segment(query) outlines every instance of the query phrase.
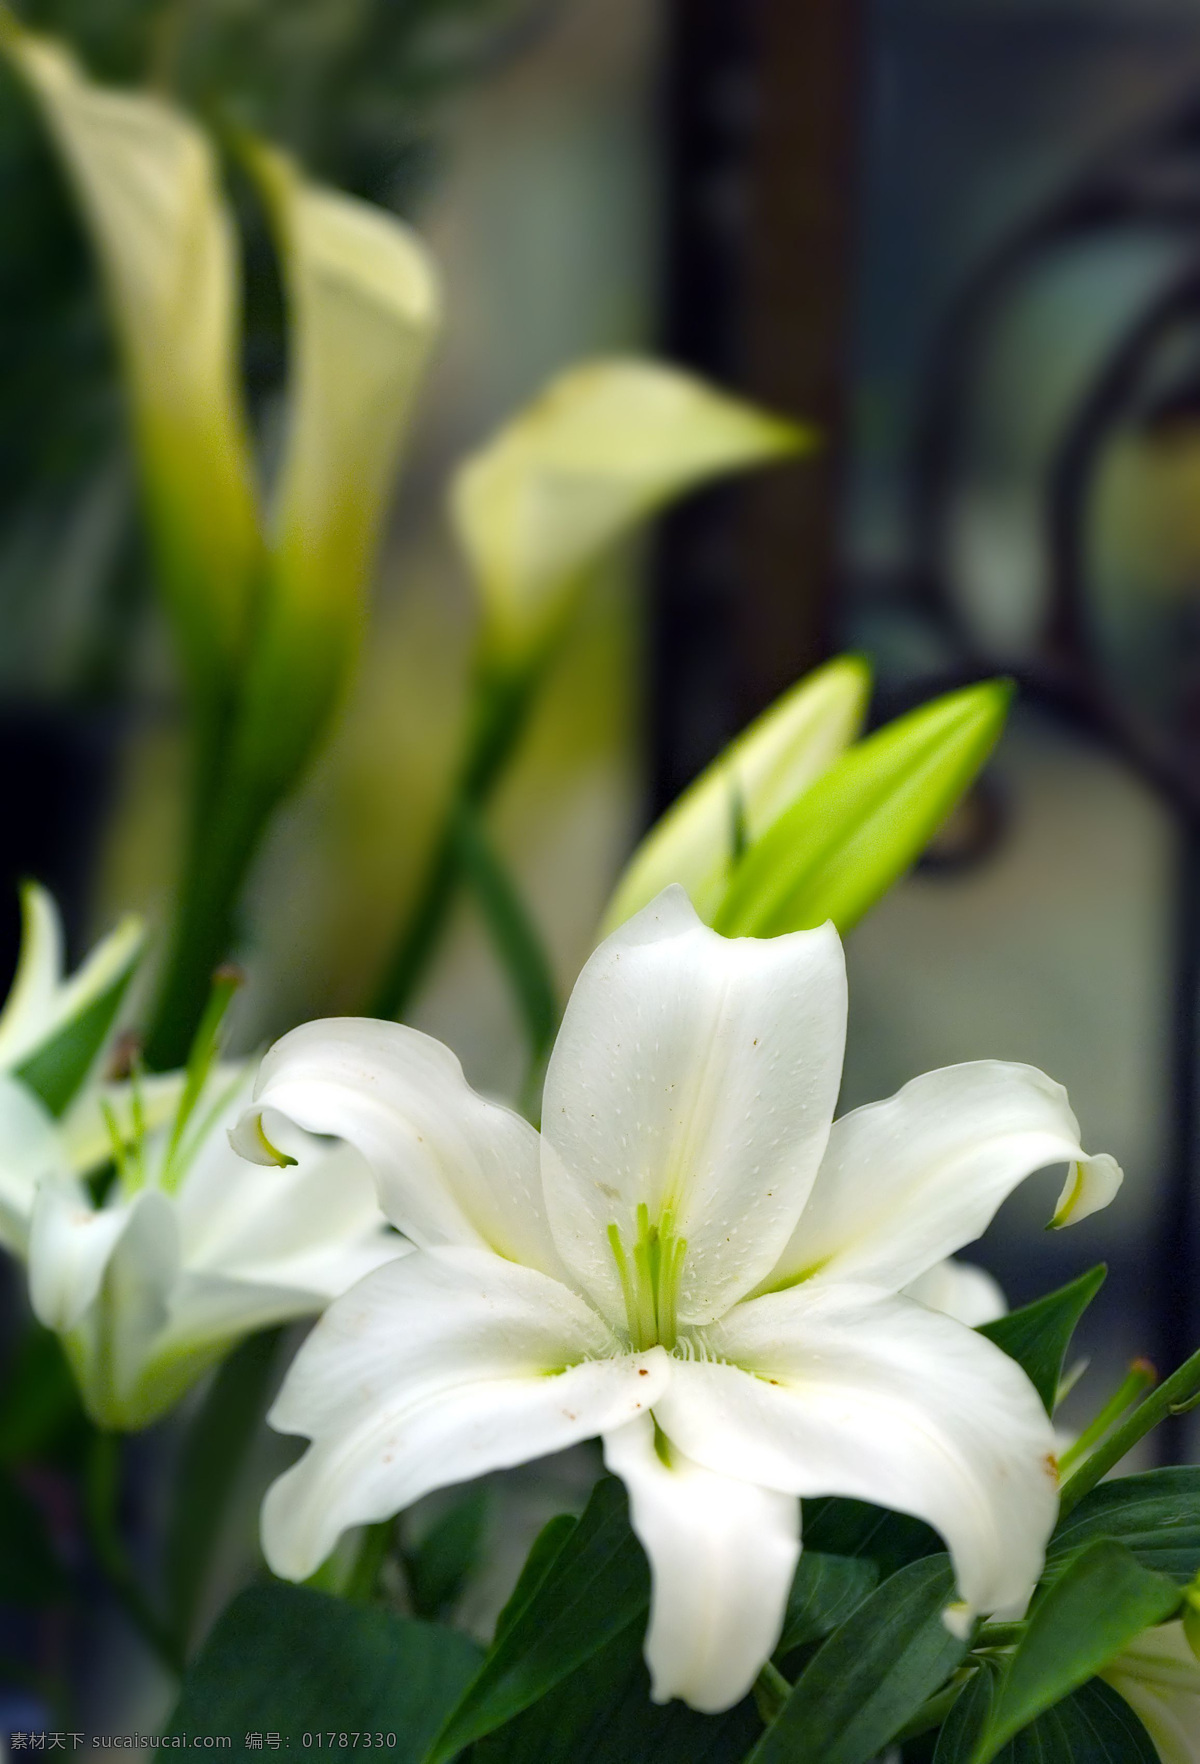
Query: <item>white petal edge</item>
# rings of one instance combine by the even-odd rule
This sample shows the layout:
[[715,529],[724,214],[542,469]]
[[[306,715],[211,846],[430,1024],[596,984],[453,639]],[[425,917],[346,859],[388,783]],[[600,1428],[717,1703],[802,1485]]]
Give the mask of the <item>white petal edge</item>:
[[624,1320],[624,1300],[607,1232],[614,1223],[632,1247],[638,1203],[646,1203],[652,1225],[670,1208],[676,1234],[688,1241],[677,1298],[679,1319],[700,1324],[720,1314],[768,1274],[791,1233],[824,1150],[840,1078],[846,1019],[846,968],[833,926],[769,939],[725,939],[702,924],[681,887],[671,886],[600,945],[586,964],[573,992],[549,1065],[543,1102],[543,1174],[547,1207],[558,1250],[581,1284],[612,1320]]
[[468,1085],[456,1056],[440,1042],[405,1025],[358,1018],[317,1020],[287,1034],[266,1053],[255,1086],[254,1099],[230,1137],[239,1155],[260,1164],[284,1161],[273,1153],[270,1115],[277,1112],[310,1133],[338,1136],[356,1148],[375,1175],[382,1211],[398,1229],[422,1247],[452,1245],[481,1247],[557,1277],[562,1272],[542,1207],[538,1134],[520,1115],[477,1095]]
[[69,1174],[61,1139],[52,1116],[36,1096],[17,1080],[0,1072],[0,1246],[22,1255],[26,1253],[36,1193],[41,1182],[50,1178],[64,1178]]
[[953,1559],[961,1597],[972,1611],[1020,1616],[1038,1577],[1058,1507],[1054,1433],[1036,1392],[1020,1368],[983,1336],[914,1302],[866,1288],[809,1286],[748,1301],[702,1335],[709,1362],[680,1363],[655,1413],[666,1434],[689,1456],[712,1470],[802,1496],[839,1495],[866,1500],[924,1519],[942,1535]]
[[545,1275],[469,1248],[414,1253],[378,1269],[329,1307],[298,1354],[268,1418],[277,1431],[307,1434],[314,1442],[300,1460],[271,1486],[263,1506],[262,1539],[268,1563],[282,1578],[304,1579],[324,1560],[345,1528],[386,1518],[432,1490],[546,1455],[626,1423],[649,1409],[667,1383],[672,1364],[661,1347],[640,1355],[627,1355],[600,1318],[573,1291]]
[[811,1194],[790,1241],[763,1287],[773,1289],[803,1278],[864,1282],[896,1291],[983,1233],[1004,1199],[1032,1172],[1057,1162],[1073,1165],[1052,1223],[1074,1223],[1111,1201],[1121,1182],[1121,1171],[1109,1156],[1089,1158],[1079,1143],[1079,1128],[1063,1087],[1032,1066],[981,1060],[936,1070],[915,1078],[889,1099],[850,1112],[835,1123]]
[[119,1204],[105,1209],[95,1209],[83,1185],[70,1177],[47,1180],[39,1186],[33,1207],[29,1243],[29,1281],[31,1305],[39,1321],[60,1334],[75,1329],[85,1311],[96,1301],[112,1254],[131,1220],[132,1206]]
[[1163,1764],[1200,1764],[1200,1665],[1187,1642],[1182,1622],[1177,1621],[1146,1631],[1099,1674],[1131,1707],[1148,1730]]
[[718,1713],[743,1699],[779,1639],[800,1548],[800,1505],[794,1497],[703,1469],[657,1434],[653,1417],[643,1416],[604,1437],[605,1466],[623,1479],[629,1494],[632,1526],[650,1561],[652,1588],[645,1651],[654,1701],[663,1703],[676,1696],[703,1713]]
[[995,1321],[1008,1313],[1007,1299],[997,1281],[981,1267],[947,1258],[904,1287],[904,1295],[971,1328]]

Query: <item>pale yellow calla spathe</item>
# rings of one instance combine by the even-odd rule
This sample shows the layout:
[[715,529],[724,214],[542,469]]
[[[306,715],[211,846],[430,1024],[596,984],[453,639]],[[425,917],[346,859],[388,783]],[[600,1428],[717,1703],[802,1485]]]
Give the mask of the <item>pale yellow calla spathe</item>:
[[231,216],[218,186],[213,151],[201,130],[178,110],[147,93],[108,90],[89,81],[69,52],[55,42],[26,33],[0,13],[0,43],[32,89],[70,176],[106,282],[127,375],[147,503],[164,589],[192,692],[208,702],[242,656],[260,550],[250,456],[236,364],[240,323],[236,253]]
[[501,659],[511,662],[533,655],[558,626],[582,577],[609,546],[682,491],[717,476],[797,453],[812,444],[812,433],[719,392],[689,374],[646,359],[601,359],[568,370],[459,469],[452,491],[452,517],[483,602],[488,644]]
[[[282,267],[289,310],[291,356],[285,448],[269,517],[266,607],[252,690],[258,699],[255,740],[278,743],[288,706],[299,702],[314,725],[336,692],[356,640],[367,580],[424,366],[441,322],[441,291],[432,261],[415,234],[394,216],[332,189],[307,182],[287,155],[261,144],[250,144],[246,156],[266,199]],[[292,743],[303,742],[303,728],[292,731]]]

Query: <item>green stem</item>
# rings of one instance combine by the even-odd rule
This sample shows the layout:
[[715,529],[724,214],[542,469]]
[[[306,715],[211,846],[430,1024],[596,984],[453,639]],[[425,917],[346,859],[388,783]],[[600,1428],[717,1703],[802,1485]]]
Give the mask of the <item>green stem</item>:
[[171,1672],[179,1676],[183,1668],[182,1648],[165,1623],[159,1618],[138,1583],[120,1537],[116,1513],[119,1488],[120,1436],[97,1430],[89,1446],[86,1468],[85,1507],[94,1555],[125,1612],[154,1653]]
[[793,1686],[769,1658],[762,1667],[753,1687],[753,1693],[758,1711],[765,1725],[770,1726],[778,1717],[791,1695]]
[[150,1069],[165,1070],[183,1065],[209,1000],[213,974],[230,953],[237,902],[271,816],[283,793],[262,783],[230,776],[223,779],[221,791],[198,790],[184,878],[177,905],[168,953],[146,1039],[145,1058]]
[[1180,1405],[1187,1403],[1200,1387],[1200,1350],[1144,1400],[1123,1423],[1076,1468],[1063,1485],[1060,1495],[1060,1522],[1141,1439]]
[[1111,1398],[1059,1459],[1060,1472],[1068,1472],[1093,1449],[1138,1397],[1157,1382],[1156,1370],[1143,1358],[1132,1363],[1128,1374]]
[[1022,1621],[986,1623],[982,1626],[972,1645],[974,1649],[987,1648],[1003,1648],[1017,1645],[1026,1633],[1028,1626],[1027,1621]]
[[490,667],[485,660],[477,665],[470,722],[458,774],[414,903],[396,939],[367,1014],[387,1019],[402,1019],[426,973],[442,937],[463,873],[460,828],[464,812],[480,812],[489,802],[526,727],[544,667],[541,657],[517,674]]
[[395,1519],[388,1519],[366,1527],[359,1542],[358,1549],[341,1590],[341,1596],[350,1601],[368,1603],[374,1598],[380,1574],[390,1551],[395,1528]]
[[531,1066],[538,1067],[550,1050],[557,1029],[559,1010],[554,979],[540,935],[503,863],[489,841],[479,813],[470,805],[462,804],[456,819],[454,849],[460,870],[472,888],[492,938],[494,948],[509,977],[529,1038]]

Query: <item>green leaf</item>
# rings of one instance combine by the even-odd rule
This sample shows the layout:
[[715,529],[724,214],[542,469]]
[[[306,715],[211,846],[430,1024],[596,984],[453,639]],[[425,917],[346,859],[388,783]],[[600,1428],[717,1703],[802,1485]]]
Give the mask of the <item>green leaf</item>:
[[804,1548],[789,1596],[783,1631],[775,1654],[782,1655],[820,1638],[841,1625],[874,1589],[880,1577],[878,1565],[869,1559],[826,1554]]
[[418,1616],[433,1618],[447,1614],[457,1603],[479,1559],[488,1517],[487,1488],[479,1487],[458,1500],[439,1518],[416,1546],[405,1552],[405,1567],[412,1606]]
[[[997,1755],[995,1764],[1159,1764],[1159,1755],[1141,1721],[1120,1696],[1101,1681],[1091,1680],[1045,1713],[1007,1743]],[[951,1712],[939,1736],[933,1764],[968,1764],[981,1727],[986,1723],[994,1684],[987,1670],[978,1672]]]
[[445,1713],[475,1669],[480,1651],[466,1636],[442,1626],[394,1616],[380,1608],[348,1603],[308,1589],[275,1584],[243,1591],[221,1616],[202,1652],[184,1676],[179,1700],[164,1731],[171,1736],[233,1735],[232,1757],[249,1757],[244,1736],[278,1732],[294,1756],[304,1747],[303,1735],[329,1731],[395,1735],[389,1758],[416,1764]]
[[710,923],[721,906],[735,862],[834,762],[860,730],[870,686],[870,670],[860,658],[846,655],[807,675],[748,726],[671,806],[642,841],[618,883],[604,915],[599,935],[606,936],[673,882],[685,887],[699,915]]
[[751,1698],[718,1716],[702,1716],[677,1700],[665,1705],[650,1702],[648,1674],[642,1657],[643,1623],[640,1617],[533,1706],[471,1748],[471,1764],[738,1764],[758,1737],[763,1726]]
[[1026,1630],[999,1684],[987,1723],[971,1757],[971,1764],[988,1764],[1015,1735],[1101,1670],[1124,1646],[1145,1629],[1166,1620],[1179,1605],[1180,1591],[1169,1578],[1143,1568],[1123,1545],[1104,1538],[1089,1545],[1036,1604]]
[[1143,1567],[1168,1575],[1179,1584],[1186,1585],[1200,1572],[1200,1467],[1176,1466],[1110,1480],[1093,1489],[1056,1529],[1048,1548],[1046,1578],[1057,1578],[1080,1550],[1099,1538],[1113,1538],[1123,1544]]
[[452,515],[458,538],[470,564],[484,610],[486,647],[493,659],[520,670],[529,665],[569,613],[574,595],[587,571],[612,544],[674,498],[708,480],[811,448],[811,433],[724,394],[689,375],[656,361],[614,358],[576,366],[554,380],[537,399],[460,467],[452,491]]
[[746,1764],[793,1764],[796,1759],[820,1760],[820,1764],[864,1764],[878,1754],[927,1698],[941,1686],[962,1658],[967,1647],[947,1630],[941,1614],[954,1597],[955,1582],[948,1556],[941,1555],[914,1562],[886,1581],[825,1641],[809,1663],[774,1723],[750,1754]]
[[567,1541],[577,1527],[578,1520],[573,1514],[562,1514],[551,1519],[537,1535],[524,1564],[513,1592],[498,1616],[492,1647],[524,1611],[541,1585]]
[[877,1565],[880,1579],[886,1579],[911,1562],[943,1551],[942,1541],[931,1527],[918,1519],[845,1497],[822,1497],[802,1501],[804,1549],[833,1555],[869,1559]]
[[1066,1354],[1079,1320],[1105,1280],[1108,1269],[1102,1263],[1054,1293],[979,1328],[979,1333],[987,1337],[1022,1367],[1037,1390],[1049,1415],[1053,1413]]
[[46,1521],[41,1510],[6,1470],[0,1470],[0,1601],[25,1606],[40,1607],[61,1600],[66,1588],[65,1577],[51,1543]]
[[637,1619],[649,1604],[649,1576],[644,1554],[629,1528],[626,1491],[618,1480],[608,1476],[599,1481],[580,1520],[564,1541],[526,1604],[499,1634],[479,1672],[446,1721],[429,1753],[427,1764],[445,1764],[466,1746],[502,1725],[542,1697]]
[[913,863],[980,771],[1003,729],[1012,690],[1005,682],[993,682],[951,693],[892,722],[849,750],[748,850],[735,872],[713,925],[725,935],[771,936],[832,921],[844,934]]
[[190,1422],[180,1450],[173,1482],[173,1503],[165,1550],[165,1576],[173,1627],[185,1642],[191,1634],[223,1518],[251,1441],[259,1427],[278,1359],[283,1330],[272,1329],[253,1335],[239,1345],[218,1368],[203,1401]]

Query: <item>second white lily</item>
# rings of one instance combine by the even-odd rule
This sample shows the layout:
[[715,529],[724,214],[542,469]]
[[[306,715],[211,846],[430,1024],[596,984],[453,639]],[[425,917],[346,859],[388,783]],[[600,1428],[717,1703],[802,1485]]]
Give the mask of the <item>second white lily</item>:
[[1037,1578],[1058,1503],[1052,1426],[1025,1374],[991,1342],[901,1291],[984,1229],[1002,1200],[1032,1170],[1061,1161],[1073,1165],[1055,1223],[1084,1216],[1113,1197],[1121,1175],[1111,1158],[1087,1158],[1063,1089],[1030,1067],[986,1061],[925,1074],[891,1099],[833,1121],[847,1020],[844,959],[833,927],[765,940],[724,938],[703,926],[680,888],[672,886],[597,948],[576,985],[547,1074],[541,1136],[520,1117],[473,1094],[449,1050],[405,1026],[352,1019],[308,1024],[269,1052],[234,1144],[257,1162],[273,1161],[274,1115],[353,1143],[375,1172],[385,1213],[419,1248],[363,1280],[328,1309],[296,1359],[269,1419],[314,1444],[268,1493],[262,1526],[266,1555],[276,1573],[299,1580],[314,1570],[347,1527],[386,1518],[431,1491],[601,1435],[608,1466],[624,1480],[653,1581],[646,1651],[654,1696],[717,1712],[742,1698],[777,1642],[800,1547],[800,1496],[850,1495],[923,1517],[948,1542],[966,1623],[973,1612],[1020,1614]]

